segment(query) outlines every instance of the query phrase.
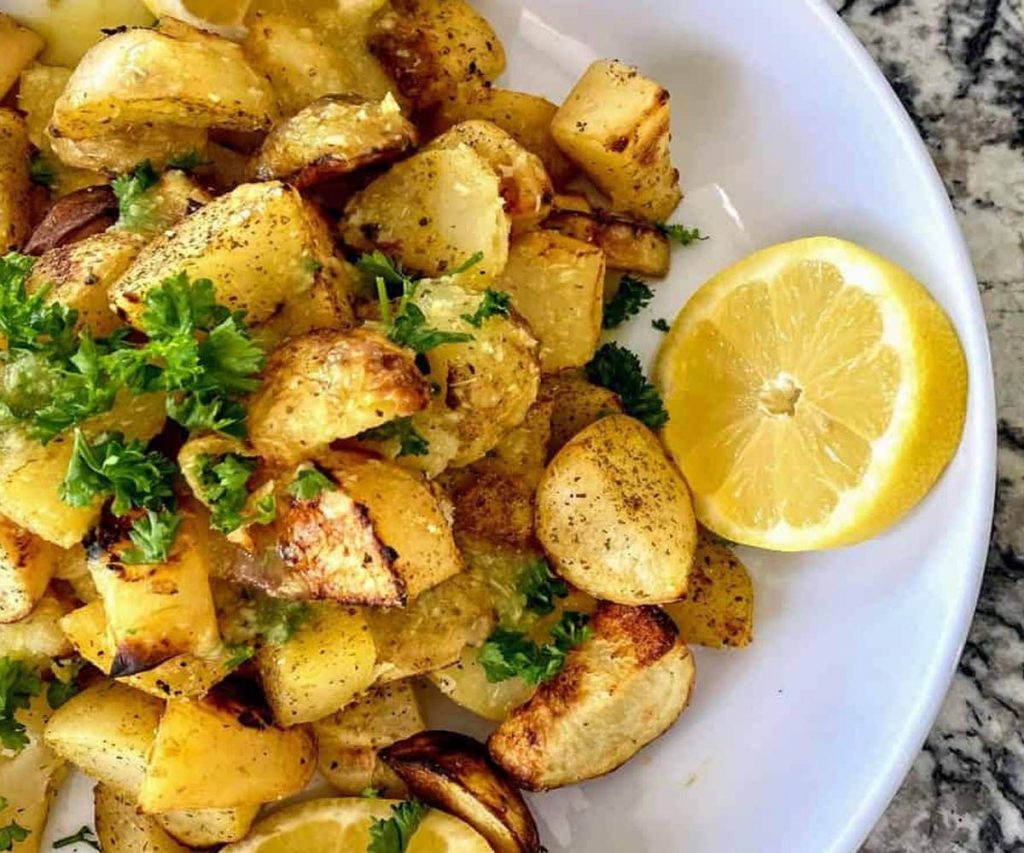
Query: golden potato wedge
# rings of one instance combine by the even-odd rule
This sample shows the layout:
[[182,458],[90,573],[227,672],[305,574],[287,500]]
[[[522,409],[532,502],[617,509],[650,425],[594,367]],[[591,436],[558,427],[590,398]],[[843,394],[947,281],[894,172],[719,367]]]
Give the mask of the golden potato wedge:
[[311,617],[284,643],[266,643],[256,654],[256,664],[268,702],[278,723],[286,727],[323,718],[343,707],[370,686],[375,676],[376,651],[366,618],[359,610],[325,602],[311,605]]
[[87,326],[94,337],[107,336],[122,324],[109,306],[109,289],[135,258],[146,241],[142,236],[123,231],[112,230],[48,250],[37,261],[26,283],[27,291],[32,292],[49,285],[48,299],[74,309],[79,313],[79,327]]
[[[43,539],[66,548],[77,545],[100,517],[100,501],[89,507],[72,507],[59,498],[59,485],[64,479],[72,454],[73,436],[66,432],[44,446],[19,430],[5,430],[0,435],[0,514]],[[89,438],[112,429],[120,430],[129,439],[149,439],[162,429],[165,418],[165,403],[162,394],[129,395],[122,394],[110,412],[89,420],[82,425],[83,433]]]
[[461,85],[473,82],[483,83],[493,81],[504,71],[506,62],[503,46],[490,24],[462,0],[395,0],[389,6],[385,6],[373,22],[369,36],[369,49],[381,62],[384,68],[397,82],[399,90],[419,109],[431,107],[450,95]]
[[670,150],[670,116],[669,93],[657,83],[641,75],[637,69],[612,60],[599,60],[590,66],[567,97],[551,123],[551,132],[557,144],[611,200],[613,208],[650,221],[663,221],[672,213],[681,198],[678,170],[673,167]]
[[57,200],[49,209],[33,231],[25,247],[25,253],[31,255],[41,255],[53,249],[71,245],[104,232],[116,223],[118,216],[118,205],[116,197],[110,187],[106,184],[99,186],[88,186],[67,194]]
[[604,252],[608,268],[650,276],[661,277],[667,274],[669,269],[671,248],[667,237],[657,228],[649,223],[599,210],[587,211],[559,208],[557,199],[554,208],[543,224],[544,229],[556,231],[566,236],[589,243],[598,247]]
[[532,699],[512,712],[487,741],[491,756],[520,786],[529,790],[545,790],[601,776],[617,768],[672,725],[688,703],[694,679],[693,659],[670,618],[658,608],[648,606],[635,608],[601,602],[589,623],[592,636],[568,654],[564,668],[555,678],[541,685]]
[[559,574],[596,598],[627,604],[661,603],[677,600],[686,590],[696,544],[696,525],[687,484],[668,459],[656,437],[643,424],[625,415],[610,415],[595,422],[569,441],[550,463],[537,491],[537,536]]
[[306,785],[315,770],[316,756],[313,738],[305,728],[299,727],[283,730],[270,724],[268,712],[261,711],[252,696],[231,692],[224,683],[202,700],[172,700],[168,702],[151,749],[139,797],[141,811],[151,814],[186,809],[221,809],[273,801],[298,792]]
[[526,319],[540,343],[540,359],[542,372],[549,373],[582,366],[593,357],[601,333],[605,270],[604,253],[597,247],[551,231],[540,231],[522,235],[512,242],[506,267],[497,287],[510,295],[514,306]]
[[583,429],[606,415],[622,413],[622,403],[614,392],[589,382],[578,372],[569,371],[556,375],[544,377],[540,396],[552,399],[551,433],[548,448],[549,458],[554,456],[567,442]]
[[168,835],[189,848],[205,848],[241,840],[247,835],[260,810],[260,804],[252,804],[224,809],[205,809],[183,810],[157,814],[152,817]]
[[505,209],[509,216],[513,233],[529,231],[548,216],[554,192],[552,183],[539,157],[522,146],[515,138],[492,122],[480,120],[471,120],[455,125],[430,143],[428,149],[448,149],[468,145],[493,168],[500,181],[500,192],[505,203]]
[[327,95],[318,99],[292,117],[278,124],[265,140],[253,163],[253,172],[258,180],[282,179],[302,189],[341,178],[359,170],[388,164],[402,158],[418,145],[418,133],[414,125],[403,116],[399,104],[389,93],[381,100],[369,100],[358,95]]
[[27,616],[16,622],[0,625],[0,658],[4,657],[27,661],[35,665],[41,666],[48,663],[51,659],[71,655],[72,647],[61,628],[60,621],[71,605],[62,597],[49,590]]
[[28,239],[32,227],[30,194],[31,190],[29,144],[26,125],[22,117],[12,110],[0,109],[0,254],[21,249]]
[[56,105],[48,130],[53,138],[85,139],[108,134],[115,130],[149,123],[196,128],[216,127],[242,131],[269,130],[278,114],[271,86],[248,65],[240,47],[218,37],[193,31],[182,24],[186,30],[172,34],[164,30],[133,28],[111,35],[89,50],[74,71]]
[[120,853],[187,853],[187,848],[175,841],[152,817],[139,813],[133,799],[100,783],[94,790],[94,802],[96,835],[102,848]]
[[508,717],[510,712],[530,699],[536,691],[536,686],[528,684],[518,677],[494,683],[488,680],[485,671],[478,661],[480,649],[475,647],[467,647],[462,652],[458,661],[450,666],[428,673],[427,677],[442,693],[458,705],[484,719],[499,723]]
[[264,382],[248,403],[248,420],[251,445],[265,458],[288,465],[313,457],[335,440],[349,438],[398,417],[408,416],[426,407],[431,398],[427,381],[414,364],[413,353],[391,342],[384,334],[364,328],[340,331],[321,331],[294,337],[273,352],[264,370]]
[[164,706],[160,700],[123,685],[103,680],[73,697],[53,714],[45,729],[45,741],[56,753],[88,775],[133,800],[137,797],[146,771],[146,757],[155,737]]
[[179,127],[161,124],[127,125],[103,134],[78,139],[64,136],[50,136],[50,147],[57,159],[67,167],[112,175],[131,171],[140,162],[148,159],[157,170],[166,168],[173,159],[192,150],[202,154],[208,146],[208,131],[202,127]]
[[222,647],[209,581],[208,555],[197,544],[196,528],[201,520],[186,516],[167,561],[159,564],[130,564],[122,561],[121,554],[130,543],[127,537],[130,519],[106,519],[88,546],[89,568],[103,603],[108,634],[116,652],[108,670],[113,677],[129,676],[150,670],[182,654],[213,658]]
[[144,295],[174,273],[185,272],[192,278],[208,278],[215,283],[218,301],[234,310],[244,310],[257,338],[270,346],[286,337],[315,329],[351,326],[352,312],[347,298],[350,285],[348,268],[334,255],[332,238],[322,217],[293,189],[277,182],[242,185],[184,219],[177,228],[154,239],[113,287],[112,301],[131,323],[137,323],[144,308]]
[[7,14],[0,13],[0,44],[4,46],[3,54],[0,58],[0,99],[1,101],[18,79],[21,73],[45,47],[45,41],[32,30],[20,25]]
[[528,807],[518,790],[494,763],[481,743],[463,734],[433,730],[415,734],[384,749],[380,756],[399,776],[418,799],[458,816],[485,837],[496,853],[538,853],[541,849],[537,827]]
[[399,260],[404,267],[428,276],[446,275],[465,265],[476,253],[483,253],[479,262],[451,277],[455,281],[482,289],[498,279],[507,261],[510,223],[505,211],[498,178],[491,167],[467,145],[455,148],[423,151],[396,165],[348,201],[341,224],[341,237],[352,249],[367,252],[379,249]]
[[[486,458],[467,469],[460,469],[455,472],[458,476],[449,488],[454,510],[454,528],[458,536],[470,536],[515,547],[529,545],[534,539],[534,490],[527,482],[511,473],[484,467],[490,460]],[[483,470],[473,470],[474,466],[481,466]]]
[[43,596],[52,577],[58,560],[59,549],[0,515],[0,624],[15,622],[28,616]]
[[677,624],[684,642],[715,648],[748,646],[753,638],[754,593],[751,578],[745,566],[730,547],[702,528],[698,528],[697,544],[686,593],[679,601],[665,605],[665,609]]
[[386,796],[405,796],[405,785],[378,757],[378,750],[424,729],[426,724],[415,690],[409,680],[396,682],[371,689],[346,708],[313,724],[318,748],[318,766],[321,773],[341,794],[352,796],[360,795],[367,787],[373,787]]

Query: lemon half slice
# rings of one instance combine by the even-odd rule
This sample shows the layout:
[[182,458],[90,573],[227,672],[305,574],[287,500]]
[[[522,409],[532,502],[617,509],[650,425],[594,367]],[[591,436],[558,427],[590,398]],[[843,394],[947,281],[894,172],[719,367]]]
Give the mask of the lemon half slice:
[[[401,801],[372,798],[337,798],[310,801],[286,808],[259,823],[245,840],[224,847],[222,853],[337,853],[367,850],[370,839],[370,828],[375,820],[391,818],[391,807]],[[405,853],[492,853],[492,848],[477,831],[461,820],[441,811],[430,809],[411,838]]]
[[863,541],[894,523],[929,491],[959,445],[965,417],[968,368],[952,323],[922,285],[900,267],[852,243],[830,238],[812,238],[768,248],[715,276],[699,290],[680,313],[659,355],[655,376],[670,415],[663,440],[690,483],[699,520],[716,533],[739,543],[786,551],[821,549]]

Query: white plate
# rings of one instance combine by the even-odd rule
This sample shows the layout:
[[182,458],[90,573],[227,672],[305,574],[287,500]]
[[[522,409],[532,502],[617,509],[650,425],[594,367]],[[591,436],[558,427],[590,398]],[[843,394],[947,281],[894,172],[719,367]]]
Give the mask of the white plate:
[[[994,490],[995,431],[992,380],[982,310],[969,259],[938,176],[906,115],[877,69],[830,9],[818,0],[477,0],[496,27],[509,51],[509,85],[560,99],[592,58],[609,56],[639,64],[673,92],[675,154],[688,193],[677,218],[712,235],[707,243],[678,252],[671,278],[658,286],[657,302],[620,337],[650,357],[661,337],[650,329],[650,318],[672,315],[707,276],[759,246],[807,235],[834,234],[858,241],[900,262],[922,279],[955,320],[970,364],[971,386],[965,442],[935,491],[899,526],[871,543],[837,552],[790,556],[745,551],[757,592],[755,644],[741,653],[698,652],[698,681],[693,703],[674,729],[617,773],[586,785],[532,798],[549,850],[600,853],[683,850],[689,853],[820,853],[855,850],[868,833],[917,754],[951,679],[973,611],[986,551]],[[87,787],[80,783],[62,795],[48,839],[89,823]]]

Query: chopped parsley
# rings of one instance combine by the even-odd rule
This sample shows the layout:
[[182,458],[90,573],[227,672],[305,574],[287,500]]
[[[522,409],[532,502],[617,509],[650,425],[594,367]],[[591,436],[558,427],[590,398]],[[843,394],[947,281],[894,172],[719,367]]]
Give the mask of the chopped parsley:
[[[0,827],[0,851],[11,851],[15,843],[25,841],[29,836],[31,832],[14,821]],[[0,796],[0,811],[6,809],[8,802],[5,797]]]
[[75,833],[60,839],[53,842],[53,848],[57,849],[78,844],[85,844],[91,847],[95,850],[100,851],[101,849],[100,845],[93,830],[87,826],[83,826]]
[[562,669],[569,651],[586,640],[590,635],[588,615],[574,611],[565,611],[551,632],[551,642],[541,646],[534,642],[523,632],[499,628],[492,633],[480,649],[478,660],[483,668],[488,681],[494,684],[517,676],[528,684],[536,685],[555,677]]
[[478,251],[457,267],[445,273],[446,276],[450,276],[459,275],[468,271],[482,261],[484,257],[484,252]]
[[35,263],[35,258],[11,252],[0,258],[0,333],[7,342],[7,350],[0,353],[0,359],[10,362],[12,351],[21,350],[43,351],[54,350],[63,353],[70,352],[74,327],[78,316],[77,312],[58,303],[48,302],[49,287],[40,288],[30,295],[27,291],[27,282]]
[[202,166],[210,165],[212,161],[204,159],[195,147],[174,156],[167,161],[167,168],[172,168],[187,172],[191,172]]
[[665,318],[657,318],[651,322],[652,329],[665,333],[670,332],[670,324]]
[[404,301],[388,327],[387,335],[393,342],[411,349],[418,353],[425,353],[442,345],[466,342],[474,340],[473,334],[445,331],[428,326],[426,318],[421,309],[412,302]]
[[159,175],[148,159],[136,165],[132,171],[119,176],[111,182],[111,187],[118,202],[119,210],[118,226],[129,231],[145,230],[150,226],[156,202],[149,191],[159,183]]
[[180,513],[165,510],[158,512],[147,510],[145,515],[134,522],[128,536],[134,545],[120,554],[120,561],[125,564],[154,564],[166,562],[182,522]]
[[46,156],[41,153],[36,153],[31,157],[30,172],[30,178],[33,183],[48,188],[52,187],[56,180],[56,171]]
[[249,497],[248,482],[257,466],[257,460],[233,453],[220,456],[202,455],[197,457],[194,473],[200,484],[200,497],[211,511],[211,526],[223,533],[229,533],[239,527],[246,521],[245,510]]
[[84,664],[82,660],[72,660],[65,664],[60,664],[55,660],[53,664],[56,677],[47,685],[46,700],[51,709],[58,709],[79,692],[77,677]]
[[635,354],[615,343],[608,343],[599,348],[592,360],[584,367],[588,380],[619,394],[625,412],[653,429],[658,429],[667,422],[668,416],[658,392],[645,376],[639,360]]
[[486,290],[479,306],[473,314],[462,314],[461,318],[474,327],[480,328],[485,320],[493,316],[509,317],[511,305],[511,298],[508,293],[493,290],[489,288]]
[[524,596],[526,609],[540,616],[548,615],[554,611],[556,606],[555,599],[567,597],[569,593],[567,585],[552,573],[547,562],[542,559],[537,559],[526,567],[520,574],[517,580],[517,590]]
[[388,441],[396,438],[399,443],[398,457],[407,456],[426,456],[429,452],[429,443],[414,427],[411,417],[396,418],[382,425],[360,433],[359,438],[371,441]]
[[618,291],[604,308],[603,323],[603,328],[607,330],[616,328],[624,322],[637,314],[653,299],[654,293],[647,284],[641,280],[630,275],[626,275],[621,278]]
[[229,671],[234,670],[252,658],[255,654],[255,649],[252,645],[245,643],[226,644],[225,648],[229,652],[229,656],[224,663],[225,669]]
[[301,501],[310,501],[316,499],[323,491],[333,491],[337,488],[333,481],[316,468],[306,468],[301,470],[287,488],[289,493]]
[[311,618],[314,612],[308,603],[287,600],[264,596],[257,605],[254,627],[257,634],[261,636],[265,642],[277,645],[285,643]]
[[370,799],[379,798],[381,794],[381,790],[371,786],[366,786],[360,793],[360,797]]
[[366,853],[405,853],[412,837],[428,812],[428,807],[416,799],[403,801],[391,807],[392,817],[386,819],[382,818],[374,821],[370,829],[370,840]]
[[8,750],[21,751],[28,743],[25,726],[16,719],[15,711],[29,708],[32,698],[40,694],[42,690],[42,683],[37,671],[23,661],[4,656],[0,661],[0,746]]
[[687,228],[681,224],[655,223],[657,230],[671,241],[676,243],[681,246],[686,247],[696,242],[708,239],[698,228]]

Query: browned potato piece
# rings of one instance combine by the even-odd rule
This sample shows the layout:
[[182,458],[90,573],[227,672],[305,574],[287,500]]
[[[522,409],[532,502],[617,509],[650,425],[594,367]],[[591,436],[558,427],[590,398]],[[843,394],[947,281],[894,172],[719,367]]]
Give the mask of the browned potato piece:
[[253,171],[258,180],[283,179],[302,189],[340,178],[362,169],[387,164],[400,159],[416,147],[419,138],[415,126],[402,115],[400,107],[390,93],[381,100],[371,101],[358,95],[328,95],[318,99],[291,118],[277,125],[264,142],[254,162]]
[[296,727],[286,730],[275,727],[246,694],[235,695],[221,685],[203,700],[172,700],[168,702],[151,749],[139,797],[139,804],[143,812],[152,814],[183,809],[220,809],[274,801],[301,791],[315,770],[316,758],[314,739],[305,728]]
[[351,437],[398,417],[408,416],[426,407],[431,399],[427,381],[414,364],[413,353],[391,342],[381,333],[363,328],[344,331],[320,331],[293,338],[273,352],[264,371],[264,382],[249,403],[248,423],[252,445],[262,456],[278,462],[293,463],[307,459],[325,449],[332,441]]
[[500,276],[507,259],[510,224],[495,171],[466,144],[455,148],[423,151],[398,164],[350,199],[340,225],[342,238],[352,249],[367,252],[379,249],[399,260],[405,268],[430,276],[442,276],[463,266],[478,252],[483,257],[469,269],[452,276],[454,280],[483,290]]
[[597,777],[614,770],[669,728],[687,705],[694,680],[694,662],[670,618],[657,607],[632,608],[602,602],[589,623],[592,637],[569,653],[563,670],[553,679],[541,685],[533,699],[515,710],[490,737],[488,745],[491,756],[520,786],[530,790],[545,790]]
[[605,267],[603,251],[591,245],[554,232],[542,231],[525,234],[513,241],[505,271],[497,287],[510,294],[517,310],[525,317],[541,345],[540,356],[542,372],[548,373],[584,365],[593,357],[601,333]]
[[252,804],[224,809],[192,809],[161,813],[153,816],[156,821],[168,835],[190,848],[204,848],[242,840],[249,832],[261,808],[260,804]]
[[123,853],[187,853],[187,849],[177,842],[151,817],[139,813],[134,800],[100,783],[94,790],[94,800],[96,835],[103,849]]
[[369,787],[375,788],[385,796],[402,796],[406,793],[404,785],[385,763],[379,761],[378,750],[422,730],[426,725],[416,692],[409,679],[373,688],[344,709],[313,724],[318,748],[318,766],[322,775],[343,795],[356,796]]
[[106,133],[79,139],[57,136],[50,138],[52,151],[62,163],[73,168],[105,173],[111,175],[130,171],[139,163],[148,159],[156,169],[163,169],[178,155],[194,150],[202,155],[208,144],[207,129],[200,127],[178,127],[162,124],[148,125],[128,125]]
[[534,540],[534,512],[533,489],[521,478],[503,471],[486,469],[479,471],[464,469],[466,475],[458,479],[450,491],[454,508],[454,526],[458,533],[512,546],[526,546]]
[[49,132],[55,138],[83,139],[105,135],[119,129],[149,123],[198,128],[216,127],[242,131],[269,130],[278,115],[273,94],[267,82],[249,67],[240,47],[226,40],[199,32],[182,23],[176,32],[135,27],[110,36],[89,50],[75,70],[55,106]]
[[506,62],[504,50],[498,37],[490,25],[463,0],[394,0],[374,21],[369,38],[370,49],[397,83],[400,91],[420,109],[431,107],[450,95],[463,83],[494,81],[504,70]]
[[43,39],[31,29],[21,26],[8,15],[0,13],[0,42],[3,46],[3,53],[0,57],[0,99],[1,101],[17,80],[23,69],[31,63],[35,56],[43,50],[45,44]]
[[7,519],[0,516],[0,623],[15,622],[29,615],[46,590],[56,565],[59,552],[57,548]]
[[45,594],[27,616],[19,621],[0,625],[0,658],[5,657],[27,661],[41,666],[48,663],[52,658],[65,657],[71,654],[73,648],[61,629],[60,621],[71,605],[51,591]]
[[562,186],[576,173],[576,169],[556,145],[550,131],[551,123],[559,107],[543,97],[516,91],[481,85],[461,86],[457,92],[441,103],[430,118],[430,128],[433,134],[440,134],[453,126],[466,121],[477,119],[491,122],[507,132],[525,148],[540,157],[555,185]]
[[493,762],[482,744],[462,734],[444,731],[425,731],[393,744],[382,751],[382,758],[403,780],[416,797],[463,819],[484,836],[497,853],[538,853],[541,849],[537,827],[528,807],[517,789]]
[[590,66],[570,93],[552,121],[551,132],[562,151],[579,166],[612,201],[613,208],[652,221],[666,220],[681,199],[678,170],[672,164],[670,150],[670,116],[669,93],[657,83],[642,76],[636,68],[611,60],[600,60]]
[[215,283],[218,301],[234,310],[245,310],[258,339],[271,346],[287,336],[324,328],[339,328],[351,325],[352,313],[348,300],[351,272],[334,254],[332,240],[325,220],[292,188],[278,182],[241,185],[184,219],[176,228],[154,239],[113,287],[112,299],[131,324],[139,322],[146,293],[174,273],[184,272],[192,278],[208,278]]
[[585,211],[560,208],[556,199],[555,208],[544,222],[543,227],[600,247],[605,254],[608,267],[614,270],[621,270],[644,275],[660,277],[668,273],[670,262],[670,245],[666,236],[651,224],[599,210]]
[[31,228],[30,176],[29,143],[26,125],[23,119],[13,110],[0,109],[0,255],[10,251],[20,250],[28,239]]
[[747,646],[752,641],[754,596],[751,578],[746,568],[730,547],[702,528],[699,528],[695,555],[686,593],[679,601],[665,605],[665,609],[675,621],[685,642],[714,648]]
[[118,216],[118,202],[109,186],[104,184],[99,186],[88,186],[64,195],[53,204],[33,232],[25,248],[25,254],[39,255],[56,248],[67,246],[103,233],[116,223]]
[[579,373],[567,372],[545,378],[541,390],[541,396],[550,396],[553,403],[550,440],[548,445],[549,457],[553,456],[572,438],[583,429],[604,416],[622,412],[622,403],[614,392],[589,382]]
[[109,306],[109,289],[134,259],[145,243],[145,239],[132,233],[115,230],[97,234],[80,241],[48,250],[37,261],[26,284],[29,293],[50,285],[49,298],[79,312],[79,326],[88,326],[94,337],[107,336],[122,324]]
[[685,593],[696,544],[696,526],[688,486],[665,454],[657,438],[643,424],[625,415],[610,415],[593,423],[568,442],[550,463],[537,491],[537,535],[559,574],[596,598],[627,604],[661,603],[676,600]]
[[493,123],[480,120],[470,120],[454,126],[431,142],[428,148],[454,148],[464,144],[469,146],[493,168],[500,181],[500,190],[514,233],[528,231],[545,219],[549,212],[554,190],[540,157],[526,149],[509,134]]

